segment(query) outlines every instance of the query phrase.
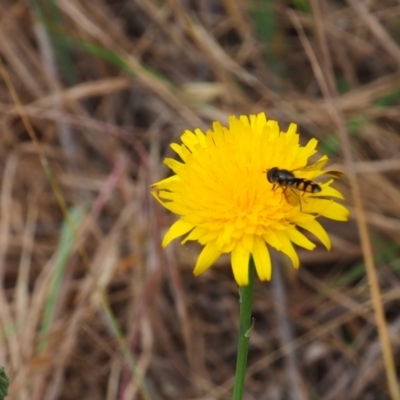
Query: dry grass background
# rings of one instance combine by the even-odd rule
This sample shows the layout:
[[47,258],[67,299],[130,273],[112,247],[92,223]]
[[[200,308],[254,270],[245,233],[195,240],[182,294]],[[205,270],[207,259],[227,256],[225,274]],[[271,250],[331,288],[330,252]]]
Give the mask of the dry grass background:
[[[352,213],[350,223],[326,223],[333,240],[333,251],[301,252],[302,268],[295,272],[276,254],[273,282],[257,283],[254,308],[255,324],[251,341],[246,399],[268,400],[283,399],[390,399],[365,266],[366,247],[359,242],[356,216],[366,217],[394,358],[399,356],[400,311],[399,253],[400,245],[400,105],[400,3],[394,0],[296,1],[227,0],[223,1],[79,0],[0,0],[0,177],[0,318],[1,332],[0,360],[11,380],[9,399],[176,399],[230,399],[238,328],[238,296],[227,258],[220,258],[217,267],[195,279],[191,272],[199,249],[195,246],[160,248],[160,238],[173,219],[150,198],[149,184],[169,173],[160,161],[171,152],[167,145],[188,128],[207,128],[213,120],[227,121],[227,116],[263,111],[286,127],[291,121],[297,122],[305,140],[312,136],[319,138],[321,152],[327,153],[338,167],[355,169],[366,213],[352,203],[352,180],[338,182]],[[349,139],[354,163],[343,163],[342,153]],[[338,91],[337,97],[331,89],[333,81]]]

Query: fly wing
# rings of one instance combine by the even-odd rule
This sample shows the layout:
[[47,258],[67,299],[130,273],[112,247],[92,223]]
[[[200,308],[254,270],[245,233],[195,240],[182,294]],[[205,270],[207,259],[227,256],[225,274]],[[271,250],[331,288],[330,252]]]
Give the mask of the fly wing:
[[293,190],[293,189],[289,187],[288,186],[284,192],[285,198],[288,203],[293,206],[301,205],[301,202],[300,195]]
[[328,159],[324,159],[314,163],[292,170],[292,172],[299,171],[313,171],[322,169],[326,164],[328,161]]
[[[326,164],[328,160],[329,159],[324,159],[305,166],[304,167],[298,168],[290,172],[303,171],[312,171],[321,170]],[[335,170],[329,170],[327,171],[322,171],[322,174],[331,176],[335,178],[340,178],[345,174],[341,171]]]
[[324,174],[331,176],[335,178],[340,178],[345,174],[341,171],[335,170],[327,170],[329,171],[324,171]]

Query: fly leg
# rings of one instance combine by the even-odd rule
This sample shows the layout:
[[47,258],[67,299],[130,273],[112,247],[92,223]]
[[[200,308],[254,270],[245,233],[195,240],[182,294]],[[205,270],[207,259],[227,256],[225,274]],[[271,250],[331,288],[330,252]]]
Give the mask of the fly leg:
[[272,186],[272,191],[275,192],[278,188],[282,188],[281,199],[282,202],[282,196],[283,196],[286,189],[286,187],[284,187],[278,184],[274,183]]
[[308,192],[302,192],[301,196],[303,201],[306,203],[309,203],[305,200],[307,199],[303,196]]
[[284,193],[285,197],[287,201],[290,205],[295,206],[299,205],[300,209],[301,212],[302,210],[302,199],[298,192],[295,190],[289,187],[286,187],[283,193]]
[[302,200],[303,200],[305,199],[303,197],[304,193],[301,195],[295,191],[292,191],[294,195],[298,198],[300,209],[301,213],[302,211]]

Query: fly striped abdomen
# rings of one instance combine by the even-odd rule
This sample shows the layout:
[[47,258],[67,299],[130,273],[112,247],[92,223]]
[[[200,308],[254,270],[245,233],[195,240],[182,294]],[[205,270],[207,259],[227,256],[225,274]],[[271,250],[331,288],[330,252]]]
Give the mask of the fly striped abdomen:
[[322,189],[321,189],[320,185],[310,180],[302,178],[292,178],[291,180],[287,182],[287,186],[290,186],[298,190],[309,193],[316,193],[321,192]]

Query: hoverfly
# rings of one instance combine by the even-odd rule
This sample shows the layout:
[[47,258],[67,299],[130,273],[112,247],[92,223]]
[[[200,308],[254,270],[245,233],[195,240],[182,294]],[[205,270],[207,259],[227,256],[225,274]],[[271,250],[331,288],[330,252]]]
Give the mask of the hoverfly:
[[[322,191],[321,185],[309,179],[298,177],[297,173],[320,170],[325,166],[328,160],[324,159],[308,165],[292,170],[281,169],[277,167],[274,167],[265,171],[266,175],[268,181],[273,184],[273,192],[279,187],[282,188],[282,192],[288,203],[294,206],[299,205],[301,210],[301,198],[304,193],[318,193]],[[343,172],[335,170],[329,170],[322,173],[337,178],[343,177]]]

